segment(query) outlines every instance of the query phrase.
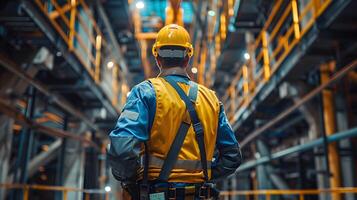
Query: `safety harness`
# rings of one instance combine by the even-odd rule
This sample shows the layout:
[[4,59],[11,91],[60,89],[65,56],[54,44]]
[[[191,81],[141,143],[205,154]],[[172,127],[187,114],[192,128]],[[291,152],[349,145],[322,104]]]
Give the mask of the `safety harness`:
[[[204,139],[204,131],[195,109],[194,104],[197,98],[198,90],[198,85],[190,80],[190,87],[188,96],[172,77],[167,76],[163,78],[176,90],[176,91],[180,97],[184,102],[187,110],[191,119],[191,124],[182,121],[174,140],[165,159],[160,173],[157,182],[167,182],[170,174],[175,165],[181,148],[190,126],[192,124],[196,137],[197,142],[199,147],[202,169],[203,169],[205,184],[208,180],[208,174],[206,153]],[[140,184],[140,200],[145,200],[149,199],[149,189],[148,179],[149,157],[146,144],[145,144],[144,167],[142,184]]]

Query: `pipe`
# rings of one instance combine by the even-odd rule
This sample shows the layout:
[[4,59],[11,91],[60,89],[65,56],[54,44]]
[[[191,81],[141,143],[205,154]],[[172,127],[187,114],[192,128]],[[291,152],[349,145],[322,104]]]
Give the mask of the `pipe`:
[[[259,165],[270,162],[271,161],[277,159],[296,153],[305,151],[310,150],[316,147],[321,146],[324,144],[323,138],[321,136],[320,138],[303,144],[288,148],[270,155],[271,156],[264,156],[258,159],[249,161],[246,162],[237,169],[236,173],[241,172]],[[351,129],[337,133],[333,134],[334,135],[327,136],[327,139],[328,143],[336,142],[337,141],[353,137],[357,137],[357,127]]]
[[252,132],[253,133],[249,133],[247,137],[241,142],[241,146],[242,148],[252,141],[253,140],[260,136],[261,134],[275,125],[281,120],[290,114],[295,111],[302,105],[309,101],[323,90],[343,77],[349,72],[357,66],[357,59],[355,59],[347,65],[337,72],[326,82],[317,87],[310,92],[306,95],[299,101],[285,111],[280,114],[275,118],[268,123]]

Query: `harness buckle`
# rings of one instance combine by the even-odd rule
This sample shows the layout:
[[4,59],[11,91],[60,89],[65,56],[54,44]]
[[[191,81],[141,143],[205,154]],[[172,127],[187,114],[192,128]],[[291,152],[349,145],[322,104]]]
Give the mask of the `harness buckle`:
[[[174,187],[169,187],[168,190],[168,199],[171,200],[175,200],[177,196],[176,195],[176,188]],[[170,192],[173,191],[173,193]]]
[[199,190],[199,198],[204,199],[206,199],[210,198],[210,187],[208,186],[201,186]]
[[201,123],[199,122],[194,124],[193,123],[193,128],[198,138],[199,137],[203,136],[203,128]]

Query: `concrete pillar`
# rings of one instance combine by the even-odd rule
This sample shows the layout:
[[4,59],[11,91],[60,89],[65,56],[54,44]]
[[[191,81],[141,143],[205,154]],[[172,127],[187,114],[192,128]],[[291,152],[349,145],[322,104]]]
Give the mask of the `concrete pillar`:
[[[11,151],[11,147],[13,132],[12,125],[13,127],[13,120],[5,116],[1,115],[0,116],[0,183],[4,183],[8,182],[9,163]],[[0,200],[5,199],[6,191],[1,189],[0,190]]]

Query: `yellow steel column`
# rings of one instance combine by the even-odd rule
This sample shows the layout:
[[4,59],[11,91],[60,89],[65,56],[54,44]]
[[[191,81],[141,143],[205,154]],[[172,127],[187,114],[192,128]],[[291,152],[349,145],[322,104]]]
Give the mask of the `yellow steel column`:
[[112,92],[113,90],[112,104],[115,106],[119,105],[118,104],[118,97],[119,85],[118,87],[119,83],[118,81],[119,75],[118,77],[119,73],[119,66],[116,64],[114,64],[112,75]]
[[296,39],[300,39],[300,35],[299,18],[298,11],[297,2],[296,0],[292,0],[291,5],[292,3],[292,10],[293,18],[294,30],[294,34]]
[[67,194],[68,192],[69,191],[65,190],[63,192],[63,200],[67,200],[68,198]]
[[97,35],[96,40],[96,46],[95,63],[95,81],[98,85],[99,84],[101,72],[101,64],[100,66],[101,60],[101,49],[102,39],[101,35]]
[[249,85],[248,69],[247,65],[243,65],[242,69],[243,81],[243,88],[244,96],[247,96],[249,93],[249,87],[248,83]]
[[76,4],[76,0],[70,0],[71,4],[70,19],[70,25],[68,46],[70,51],[72,51],[74,48],[74,44],[75,28],[76,12],[77,9]]
[[271,73],[270,72],[270,62],[268,46],[268,36],[266,31],[262,31],[262,45],[263,57],[263,61],[264,79],[266,81],[268,81],[270,78]]
[[226,39],[227,31],[227,24],[226,24],[227,22],[226,17],[224,13],[222,13],[220,17],[220,29],[221,39],[224,40]]
[[[324,112],[323,115],[324,119],[325,131],[327,136],[333,135],[336,131],[335,115],[333,91],[329,89],[324,89],[322,92],[323,104],[323,108]],[[341,186],[340,170],[340,160],[338,152],[338,147],[336,142],[329,144],[328,149],[329,166],[332,174],[330,178],[330,188],[336,188]],[[335,60],[325,64],[322,64],[320,69],[321,71],[321,85],[329,81],[331,74],[335,67]],[[341,200],[341,195],[337,193],[332,193],[332,200]]]
[[28,200],[29,198],[29,187],[27,186],[26,185],[23,189],[23,200]]
[[183,10],[180,6],[181,2],[181,0],[169,0],[169,5],[166,9],[166,16],[165,25],[174,23],[179,25],[182,26],[183,26]]

